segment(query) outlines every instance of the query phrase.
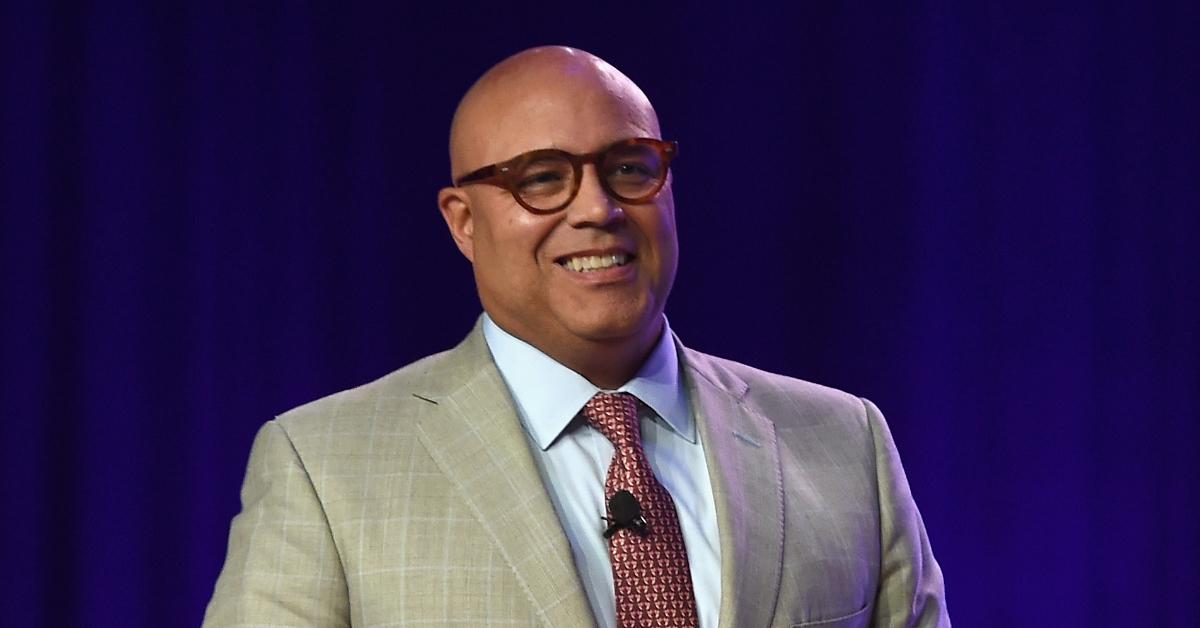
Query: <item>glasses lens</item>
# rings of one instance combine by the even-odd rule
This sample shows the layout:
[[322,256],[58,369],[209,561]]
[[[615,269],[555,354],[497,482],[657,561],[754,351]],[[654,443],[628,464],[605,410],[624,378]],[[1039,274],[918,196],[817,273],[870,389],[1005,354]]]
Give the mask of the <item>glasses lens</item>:
[[606,181],[613,193],[625,199],[640,199],[654,192],[662,183],[665,172],[663,156],[656,146],[645,144],[631,144],[613,147],[605,156],[603,170]]
[[537,209],[547,210],[556,208],[566,203],[573,187],[574,172],[570,161],[561,155],[546,155],[534,158],[523,166],[517,179],[516,188],[523,202]]

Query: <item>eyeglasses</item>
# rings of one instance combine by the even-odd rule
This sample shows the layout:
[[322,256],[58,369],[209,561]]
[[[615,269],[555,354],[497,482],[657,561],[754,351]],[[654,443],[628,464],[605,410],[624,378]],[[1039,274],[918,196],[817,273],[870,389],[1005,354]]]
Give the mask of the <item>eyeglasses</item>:
[[593,153],[577,155],[558,149],[540,149],[521,154],[511,159],[470,172],[454,182],[456,186],[475,183],[495,185],[507,189],[522,207],[536,214],[547,214],[559,211],[571,203],[580,189],[583,165],[595,164],[602,188],[611,196],[626,203],[642,203],[653,199],[661,190],[665,182],[670,162],[678,152],[677,142],[646,138],[632,138],[619,141]]

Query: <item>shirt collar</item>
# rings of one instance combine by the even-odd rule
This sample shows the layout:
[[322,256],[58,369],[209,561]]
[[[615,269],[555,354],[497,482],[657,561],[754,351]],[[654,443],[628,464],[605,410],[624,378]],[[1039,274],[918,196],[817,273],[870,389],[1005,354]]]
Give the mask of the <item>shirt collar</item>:
[[[483,317],[483,333],[494,360],[513,397],[524,425],[539,447],[545,450],[556,440],[591,397],[601,390],[581,375],[557,362],[536,348],[504,331],[485,313]],[[632,394],[653,410],[673,432],[692,443],[696,442],[695,428],[680,378],[678,357],[669,326],[664,315],[663,332],[648,358],[636,375],[616,391]]]

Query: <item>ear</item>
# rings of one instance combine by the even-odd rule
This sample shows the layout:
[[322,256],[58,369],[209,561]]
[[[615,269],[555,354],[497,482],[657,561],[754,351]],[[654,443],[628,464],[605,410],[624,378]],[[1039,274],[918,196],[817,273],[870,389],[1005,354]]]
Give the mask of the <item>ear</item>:
[[438,194],[438,205],[452,237],[461,252],[469,261],[474,262],[473,239],[474,226],[470,200],[465,190],[459,187],[448,187],[440,190]]

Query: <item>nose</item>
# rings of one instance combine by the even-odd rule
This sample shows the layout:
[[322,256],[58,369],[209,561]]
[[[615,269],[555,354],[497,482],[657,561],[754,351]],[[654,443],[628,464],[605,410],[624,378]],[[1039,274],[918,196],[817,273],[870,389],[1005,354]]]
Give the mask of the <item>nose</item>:
[[583,167],[583,172],[578,192],[566,209],[566,219],[572,227],[607,227],[624,219],[624,211],[617,200],[611,197],[600,183],[598,170],[594,165],[588,164]]

